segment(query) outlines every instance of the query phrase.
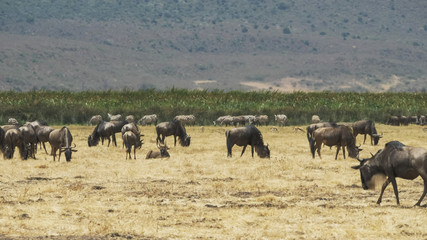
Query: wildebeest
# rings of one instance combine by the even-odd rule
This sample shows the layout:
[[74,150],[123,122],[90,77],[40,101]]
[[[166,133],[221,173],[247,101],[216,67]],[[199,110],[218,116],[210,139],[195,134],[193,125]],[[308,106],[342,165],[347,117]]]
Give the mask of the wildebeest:
[[186,125],[194,125],[195,123],[195,116],[193,115],[178,115],[174,117],[174,120],[177,120],[181,122],[181,124],[185,126]]
[[143,125],[149,125],[153,124],[156,125],[158,120],[158,118],[156,114],[152,114],[150,115],[146,115],[141,118],[138,122],[138,124]]
[[321,121],[319,116],[317,115],[312,115],[312,123],[320,123]]
[[18,121],[14,118],[9,118],[8,121],[8,125],[20,125]]
[[275,116],[275,120],[279,127],[280,126],[285,126],[286,123],[288,119],[286,115],[284,114],[279,114],[277,115],[273,115]]
[[88,145],[89,147],[98,145],[100,138],[102,142],[102,144],[104,143],[104,139],[108,139],[108,145],[109,147],[111,140],[110,136],[111,137],[113,138],[113,143],[116,142],[114,131],[115,131],[114,126],[114,124],[110,122],[105,122],[101,120],[101,122],[96,126],[91,135],[89,135],[88,140]]
[[370,158],[361,160],[359,160],[361,165],[353,166],[354,169],[359,169],[361,176],[362,186],[365,190],[369,189],[371,185],[370,182],[373,176],[377,174],[385,175],[388,178],[382,186],[380,195],[377,201],[377,205],[381,203],[382,198],[384,191],[390,182],[392,184],[398,206],[400,204],[398,194],[398,190],[396,181],[396,177],[412,180],[420,176],[422,177],[424,184],[424,189],[423,194],[415,205],[419,207],[427,192],[427,150],[423,148],[407,146],[398,141],[392,141],[387,143],[386,142],[384,149],[380,150]]
[[379,140],[382,136],[377,133],[377,130],[376,130],[374,121],[370,120],[359,120],[361,121],[357,121],[352,124],[353,132],[353,134],[356,138],[358,134],[364,134],[364,139],[363,143],[365,143],[366,139],[366,135],[370,135],[371,137],[371,145],[377,145],[379,141]]
[[232,117],[229,115],[225,115],[227,116],[221,116],[217,118],[217,119],[213,121],[214,126],[218,125],[222,126],[223,120],[228,117]]
[[117,144],[115,134],[117,133],[121,133],[121,131],[124,125],[128,124],[130,122],[128,122],[124,120],[125,121],[111,121],[109,122],[113,124],[113,133],[112,137],[114,145],[117,146]]
[[343,150],[343,155],[345,160],[345,148],[346,146],[349,154],[349,157],[356,158],[359,156],[359,151],[361,151],[355,144],[356,140],[352,133],[351,127],[341,125],[336,127],[331,127],[319,128],[314,131],[310,143],[310,147],[313,159],[315,156],[315,152],[317,148],[318,157],[322,158],[320,152],[322,144],[324,144],[330,147],[337,146],[337,149],[335,159],[337,159],[338,154],[341,147]]
[[90,120],[88,122],[88,126],[91,125],[97,125],[103,120],[101,115],[95,115],[93,116],[92,116]]
[[155,158],[169,158],[170,156],[167,150],[169,150],[165,142],[165,144],[163,145],[157,144],[157,147],[160,149],[157,151],[150,150],[147,154],[146,157],[146,159]]
[[[141,134],[138,127],[137,126],[134,122],[131,122],[126,124],[122,127],[121,131],[122,135],[122,137],[124,133],[128,131],[132,131],[137,137],[139,140],[141,136],[145,136]],[[123,141],[123,145],[124,147],[124,143]]]
[[398,126],[400,125],[399,118],[398,116],[390,116],[387,121],[386,124],[394,126]]
[[268,145],[264,145],[263,138],[261,133],[255,126],[251,125],[246,125],[248,126],[242,127],[234,128],[230,130],[226,131],[225,136],[226,134],[227,156],[232,158],[232,148],[234,145],[243,146],[243,149],[241,155],[242,156],[248,144],[251,148],[252,158],[254,155],[254,148],[260,158],[270,158],[270,151]]
[[334,122],[320,122],[322,123],[317,123],[311,124],[308,126],[307,127],[307,138],[309,142],[310,143],[311,143],[312,137],[314,131],[319,128],[330,127],[337,127],[338,125]]
[[48,153],[46,149],[45,142],[48,142],[49,140],[49,134],[54,130],[52,127],[48,126],[44,126],[36,125],[35,128],[35,130],[38,142],[40,143],[40,149],[42,148],[42,144],[44,149],[47,155],[47,153]]
[[109,113],[106,115],[108,115],[108,119],[111,121],[120,121],[122,118],[121,114],[113,115]]
[[15,147],[18,147],[21,159],[25,160],[28,158],[28,154],[29,148],[24,140],[24,138],[20,130],[15,128],[14,128],[7,130],[4,135],[3,146],[3,150],[4,158],[7,159],[12,159],[15,151]]
[[127,121],[129,123],[133,123],[135,121],[135,117],[132,115],[128,115],[125,117],[125,121]]
[[172,120],[174,121],[167,122],[163,122],[156,125],[156,131],[157,135],[156,142],[158,143],[159,141],[164,144],[165,137],[173,135],[174,137],[174,146],[176,146],[176,137],[178,136],[180,144],[185,147],[190,145],[191,137],[187,135],[185,127],[181,124],[181,122],[177,120]]
[[18,129],[20,130],[20,133],[21,131],[25,143],[29,145],[29,150],[28,154],[31,158],[35,159],[35,154],[37,150],[37,145],[38,139],[34,127],[28,122]]
[[255,119],[254,123],[256,124],[263,125],[268,125],[268,122],[269,120],[267,115],[257,115],[256,117],[255,115]]
[[126,131],[122,136],[124,145],[126,146],[126,158],[127,160],[129,155],[129,159],[132,159],[131,156],[132,145],[134,148],[134,159],[136,159],[136,148],[141,148],[143,140],[140,140],[139,136],[138,136],[131,131]]
[[77,152],[76,148],[75,150],[76,145],[72,146],[71,146],[73,139],[70,130],[66,127],[65,126],[60,129],[56,129],[49,133],[49,142],[51,146],[51,155],[53,156],[53,160],[55,161],[56,153],[57,150],[59,150],[59,154],[58,161],[60,161],[61,154],[63,151],[67,162],[71,161],[72,152]]

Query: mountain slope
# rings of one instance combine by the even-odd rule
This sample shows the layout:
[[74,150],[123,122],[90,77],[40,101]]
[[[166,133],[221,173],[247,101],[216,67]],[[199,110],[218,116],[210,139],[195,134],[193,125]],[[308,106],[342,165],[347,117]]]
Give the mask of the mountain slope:
[[76,91],[91,89],[116,89],[167,88],[171,87],[221,89],[276,89],[285,91],[302,90],[361,91],[425,91],[427,52],[427,2],[421,0],[405,2],[379,0],[374,2],[366,0],[354,2],[328,0],[312,2],[307,0],[297,1],[252,0],[232,1],[171,0],[167,1],[106,1],[94,0],[85,2],[69,0],[45,1],[24,1],[17,0],[0,2],[0,90],[65,89]]

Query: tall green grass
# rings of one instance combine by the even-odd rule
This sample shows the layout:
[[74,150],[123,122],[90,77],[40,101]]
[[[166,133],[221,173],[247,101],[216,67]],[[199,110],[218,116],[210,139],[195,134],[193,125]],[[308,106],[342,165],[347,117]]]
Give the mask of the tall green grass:
[[100,114],[106,119],[107,113],[127,115],[132,114],[138,119],[147,114],[157,114],[160,121],[169,121],[177,114],[193,114],[197,117],[196,123],[200,125],[212,124],[213,120],[222,115],[265,114],[270,117],[270,124],[274,124],[274,114],[286,114],[291,125],[309,124],[312,114],[318,114],[322,120],[349,122],[361,119],[371,119],[377,122],[385,122],[390,115],[408,115],[427,114],[427,93],[379,93],[317,92],[302,92],[284,93],[272,91],[259,91],[247,92],[235,91],[227,92],[220,90],[187,90],[173,88],[165,91],[151,89],[138,91],[121,91],[79,92],[57,91],[0,92],[0,124],[6,124],[9,117],[13,117],[21,122],[38,120],[44,120],[51,124],[86,124],[92,115]]

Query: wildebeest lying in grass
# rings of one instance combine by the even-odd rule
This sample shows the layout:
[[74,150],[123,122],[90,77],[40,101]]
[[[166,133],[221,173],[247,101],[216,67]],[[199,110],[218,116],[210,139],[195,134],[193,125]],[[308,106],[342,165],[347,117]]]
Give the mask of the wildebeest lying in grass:
[[176,138],[178,135],[179,141],[179,142],[182,146],[186,147],[190,145],[191,137],[187,135],[185,127],[183,126],[179,120],[174,120],[170,122],[163,122],[156,125],[156,132],[157,134],[156,143],[161,142],[159,143],[164,143],[165,137],[173,135],[174,137],[174,146],[176,146]]
[[400,204],[398,194],[398,190],[396,181],[396,177],[411,180],[421,176],[424,182],[424,190],[419,200],[414,206],[419,206],[427,193],[427,150],[423,148],[417,147],[406,146],[400,142],[396,141],[391,141],[386,144],[384,149],[380,150],[374,155],[370,159],[359,160],[361,165],[353,166],[354,169],[359,169],[361,175],[362,187],[366,190],[370,188],[372,177],[377,174],[387,175],[387,180],[382,186],[380,195],[377,201],[377,205],[381,203],[382,197],[385,190],[389,183],[393,183],[392,184],[398,206]]
[[170,156],[167,150],[169,149],[166,144],[163,145],[157,144],[157,146],[159,149],[159,151],[155,151],[151,150],[147,153],[146,158],[146,159],[155,158],[169,158]]
[[49,142],[51,146],[52,151],[51,152],[52,157],[53,155],[53,159],[55,162],[56,152],[58,150],[59,150],[59,154],[58,161],[60,161],[61,154],[63,151],[67,162],[71,161],[72,152],[78,152],[76,151],[78,150],[74,149],[77,145],[71,146],[73,139],[70,130],[66,127],[65,126],[60,129],[53,130],[49,135]]
[[243,149],[241,155],[242,156],[248,144],[251,148],[252,158],[254,155],[254,148],[260,158],[270,158],[270,151],[268,145],[264,145],[263,138],[261,133],[256,127],[252,125],[247,125],[249,126],[234,128],[230,130],[226,131],[225,136],[226,134],[227,153],[228,152],[227,156],[230,157],[232,156],[232,148],[234,145],[243,146]]

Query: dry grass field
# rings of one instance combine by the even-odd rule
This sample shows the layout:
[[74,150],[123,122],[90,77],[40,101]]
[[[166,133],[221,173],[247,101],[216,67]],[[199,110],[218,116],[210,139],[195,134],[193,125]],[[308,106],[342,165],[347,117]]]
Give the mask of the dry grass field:
[[[17,155],[11,160],[0,159],[0,238],[77,239],[126,238],[143,239],[206,239],[427,239],[427,199],[423,200],[422,207],[413,207],[421,195],[423,187],[421,177],[411,181],[398,179],[401,205],[397,207],[391,184],[386,190],[381,207],[375,203],[379,195],[379,189],[366,191],[361,188],[360,173],[350,167],[359,163],[354,159],[349,158],[343,159],[341,152],[338,160],[334,160],[335,148],[322,148],[322,159],[312,159],[305,134],[301,132],[294,133],[293,127],[278,128],[279,132],[271,131],[271,126],[259,127],[271,149],[271,159],[251,158],[249,146],[244,155],[240,157],[241,147],[234,146],[232,158],[227,158],[224,132],[228,127],[187,127],[187,131],[192,137],[191,147],[185,148],[179,146],[173,147],[173,139],[169,136],[166,141],[170,147],[171,159],[146,160],[145,155],[149,149],[156,149],[154,126],[142,127],[145,144],[137,152],[137,160],[126,160],[121,138],[117,133],[118,147],[102,145],[88,148],[87,137],[95,127],[81,126],[70,126],[78,151],[73,153],[72,162],[66,162],[63,155],[60,162],[53,162],[52,157],[39,150],[36,160],[21,161]],[[378,132],[385,134],[378,147],[363,143],[361,157],[366,157],[383,147],[387,141],[399,140],[408,145],[426,147],[427,132],[422,131],[420,126],[394,127],[377,124]],[[363,141],[363,137],[358,135],[357,142]]]

